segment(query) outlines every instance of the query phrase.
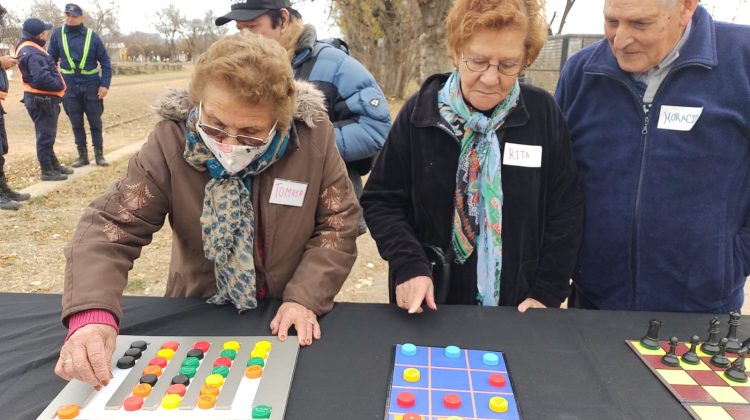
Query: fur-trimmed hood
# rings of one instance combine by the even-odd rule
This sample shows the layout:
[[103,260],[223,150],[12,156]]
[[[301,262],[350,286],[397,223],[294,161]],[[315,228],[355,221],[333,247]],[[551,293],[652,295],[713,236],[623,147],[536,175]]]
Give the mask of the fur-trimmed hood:
[[[324,120],[328,117],[324,95],[313,84],[302,81],[295,81],[297,93],[297,109],[294,115],[294,119],[304,123],[311,128],[316,121]],[[186,121],[190,110],[193,106],[190,101],[187,90],[170,88],[159,98],[158,103],[153,109],[162,119],[176,121]]]

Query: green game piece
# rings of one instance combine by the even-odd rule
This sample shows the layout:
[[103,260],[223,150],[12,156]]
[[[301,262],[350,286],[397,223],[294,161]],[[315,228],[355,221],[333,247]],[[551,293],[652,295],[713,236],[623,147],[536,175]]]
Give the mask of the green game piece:
[[212,373],[213,374],[219,374],[223,376],[225,378],[228,376],[229,372],[229,368],[225,366],[217,366],[213,368]]
[[256,365],[263,367],[264,367],[265,363],[264,359],[260,357],[256,357],[249,359],[247,363],[247,366]]
[[180,370],[179,369],[179,374],[187,376],[189,378],[193,378],[195,375],[197,370],[195,367],[189,366],[182,366]]
[[253,408],[252,413],[252,419],[266,419],[270,418],[271,413],[271,409],[270,406],[264,405],[258,405]]
[[200,364],[200,360],[198,358],[194,357],[188,357],[183,360],[181,366],[185,367],[186,366],[197,368]]
[[221,357],[226,357],[230,359],[230,360],[234,360],[236,356],[237,352],[235,350],[229,349],[224,349],[220,354]]

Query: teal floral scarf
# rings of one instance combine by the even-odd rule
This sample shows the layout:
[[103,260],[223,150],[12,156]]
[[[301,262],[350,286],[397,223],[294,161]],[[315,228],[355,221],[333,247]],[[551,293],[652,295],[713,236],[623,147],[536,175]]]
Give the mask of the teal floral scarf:
[[[500,281],[502,265],[502,210],[503,200],[500,145],[496,133],[518,101],[520,89],[517,81],[504,101],[495,107],[491,118],[469,107],[462,96],[459,74],[457,69],[448,79],[438,96],[438,104],[442,118],[451,125],[461,144],[456,180],[452,236],[452,247],[457,263],[464,263],[477,246],[477,274],[478,302],[485,306],[495,306],[499,304]],[[465,130],[462,135],[456,128],[462,124]]]
[[197,117],[197,107],[190,112],[187,122],[185,159],[195,170],[206,171],[212,176],[206,185],[201,222],[204,253],[207,259],[214,262],[217,291],[207,302],[213,304],[221,304],[232,303],[240,312],[257,307],[256,288],[256,274],[253,253],[255,217],[252,201],[252,179],[282,157],[286,151],[289,141],[289,134],[277,133],[266,152],[243,170],[234,175],[229,174],[206,146],[196,129]]

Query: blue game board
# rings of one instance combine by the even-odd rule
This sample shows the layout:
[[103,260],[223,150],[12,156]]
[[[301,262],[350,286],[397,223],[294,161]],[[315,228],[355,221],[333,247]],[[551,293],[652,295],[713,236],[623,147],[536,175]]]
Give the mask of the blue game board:
[[[421,418],[423,420],[443,420],[453,416],[468,420],[496,419],[513,420],[521,419],[504,356],[501,352],[461,349],[456,358],[447,358],[445,348],[416,346],[405,344],[396,346],[395,355],[385,419],[390,420],[408,420]],[[496,412],[490,409],[490,399],[494,397],[501,397],[507,401],[507,410],[503,412]],[[459,397],[461,402],[460,407],[448,408],[444,403],[445,394],[452,394]],[[404,379],[404,371],[409,368],[418,370],[420,375],[418,381],[410,382]],[[409,398],[413,397],[413,405],[406,407],[399,405],[399,393]],[[484,363],[483,358],[488,352],[497,357],[497,365],[488,365]],[[499,374],[504,385],[492,384],[490,380],[491,374],[496,381]],[[416,353],[412,355],[405,354],[402,350],[406,346]]]

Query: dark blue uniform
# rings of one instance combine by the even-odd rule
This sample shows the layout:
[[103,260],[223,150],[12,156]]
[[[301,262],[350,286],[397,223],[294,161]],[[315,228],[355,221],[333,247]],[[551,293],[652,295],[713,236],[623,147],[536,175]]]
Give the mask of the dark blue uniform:
[[[8,145],[6,129],[5,130],[4,116],[5,112],[0,101],[0,178],[4,177],[4,164],[5,162],[4,155],[8,153]],[[9,90],[9,85],[6,71],[0,65],[0,92],[6,94]]]
[[[103,101],[98,98],[98,90],[100,86],[109,88],[111,81],[112,73],[110,59],[103,43],[97,33],[92,33],[86,61],[81,65],[88,28],[83,25],[73,26],[65,25],[54,30],[50,39],[48,49],[50,55],[59,65],[67,86],[63,102],[64,109],[71,122],[76,144],[79,150],[85,151],[87,144],[83,117],[85,113],[88,120],[94,149],[101,151],[103,143],[102,126]],[[64,48],[63,41],[63,28],[67,42],[68,50],[73,63],[72,69]],[[100,71],[95,71],[98,66],[102,66]]]

